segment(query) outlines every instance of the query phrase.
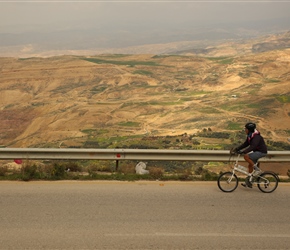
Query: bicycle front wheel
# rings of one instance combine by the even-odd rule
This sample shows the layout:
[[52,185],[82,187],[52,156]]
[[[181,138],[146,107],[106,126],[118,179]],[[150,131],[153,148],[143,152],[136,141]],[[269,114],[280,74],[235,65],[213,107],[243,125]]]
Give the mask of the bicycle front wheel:
[[257,179],[257,185],[260,190],[265,193],[270,193],[274,191],[278,186],[278,180],[277,176],[273,173],[269,172],[263,172]]
[[237,188],[238,184],[238,179],[236,175],[231,172],[225,172],[220,175],[217,181],[218,186],[221,191],[226,192],[232,192]]

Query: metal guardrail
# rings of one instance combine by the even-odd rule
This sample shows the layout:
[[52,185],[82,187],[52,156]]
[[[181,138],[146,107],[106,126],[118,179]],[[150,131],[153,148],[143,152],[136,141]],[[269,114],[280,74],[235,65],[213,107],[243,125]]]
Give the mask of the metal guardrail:
[[[144,161],[148,160],[169,161],[195,161],[218,162],[225,162],[229,160],[230,156],[229,151],[225,150],[169,150],[147,149],[79,149],[45,148],[0,148],[0,160],[9,159],[14,159],[49,160],[103,160],[131,160]],[[290,162],[290,151],[269,151],[267,156],[260,159],[260,162]],[[235,161],[235,155],[230,159]]]

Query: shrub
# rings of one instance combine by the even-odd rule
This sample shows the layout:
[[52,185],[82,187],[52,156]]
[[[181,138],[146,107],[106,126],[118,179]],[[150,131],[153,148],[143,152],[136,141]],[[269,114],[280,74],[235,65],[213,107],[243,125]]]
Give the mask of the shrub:
[[65,166],[57,163],[55,165],[54,163],[53,170],[53,177],[57,179],[61,179],[65,177],[66,175],[66,170]]
[[21,179],[25,181],[28,181],[32,179],[35,179],[39,178],[39,174],[37,165],[35,164],[30,164],[30,162],[25,162],[27,163],[24,163],[21,169]]
[[93,176],[98,170],[98,166],[94,165],[90,165],[87,169],[88,172],[90,176]]
[[208,181],[212,181],[217,180],[218,176],[216,173],[211,172],[207,170],[204,170],[202,174],[201,175],[201,180]]
[[183,181],[187,180],[191,180],[192,178],[192,173],[190,169],[184,169],[179,175],[179,180],[183,180]]
[[44,171],[45,175],[44,178],[49,179],[57,180],[64,179],[67,175],[66,169],[65,165],[61,165],[60,163],[52,163],[54,164],[47,165],[44,167]]
[[135,174],[136,170],[135,172],[135,166],[132,162],[131,164],[127,164],[123,166],[122,165],[119,171],[120,173],[127,174]]
[[0,169],[0,176],[5,176],[8,171],[8,167],[6,166],[1,166]]
[[76,172],[82,172],[82,167],[77,164],[78,163],[73,162],[69,162],[65,164],[64,165],[64,166],[67,171]]
[[92,176],[98,172],[112,172],[112,168],[110,166],[102,165],[101,165],[94,164],[90,165],[87,169],[89,175]]
[[201,176],[201,180],[208,181],[210,181],[217,180],[218,176],[217,174],[206,169],[201,166],[200,166],[196,168],[194,173]]
[[204,170],[202,166],[200,166],[196,168],[195,171],[196,176],[197,175],[201,175],[202,174]]
[[164,171],[162,168],[154,167],[153,167],[149,169],[149,174],[152,178],[157,179],[159,179],[163,177]]

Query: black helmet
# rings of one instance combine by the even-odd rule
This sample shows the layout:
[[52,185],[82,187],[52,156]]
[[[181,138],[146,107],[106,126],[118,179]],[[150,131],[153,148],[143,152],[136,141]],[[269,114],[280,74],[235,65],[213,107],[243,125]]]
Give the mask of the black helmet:
[[246,124],[245,127],[246,128],[251,132],[254,132],[255,128],[256,130],[256,125],[257,124],[250,122]]

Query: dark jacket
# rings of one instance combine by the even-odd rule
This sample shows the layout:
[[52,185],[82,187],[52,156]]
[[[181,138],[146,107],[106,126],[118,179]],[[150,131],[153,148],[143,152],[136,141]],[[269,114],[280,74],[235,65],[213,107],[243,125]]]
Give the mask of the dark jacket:
[[247,149],[243,150],[243,153],[248,153],[252,151],[258,151],[263,153],[267,153],[267,147],[265,143],[263,138],[257,130],[255,132],[248,135],[244,143],[237,148],[237,150],[240,150],[245,148]]

